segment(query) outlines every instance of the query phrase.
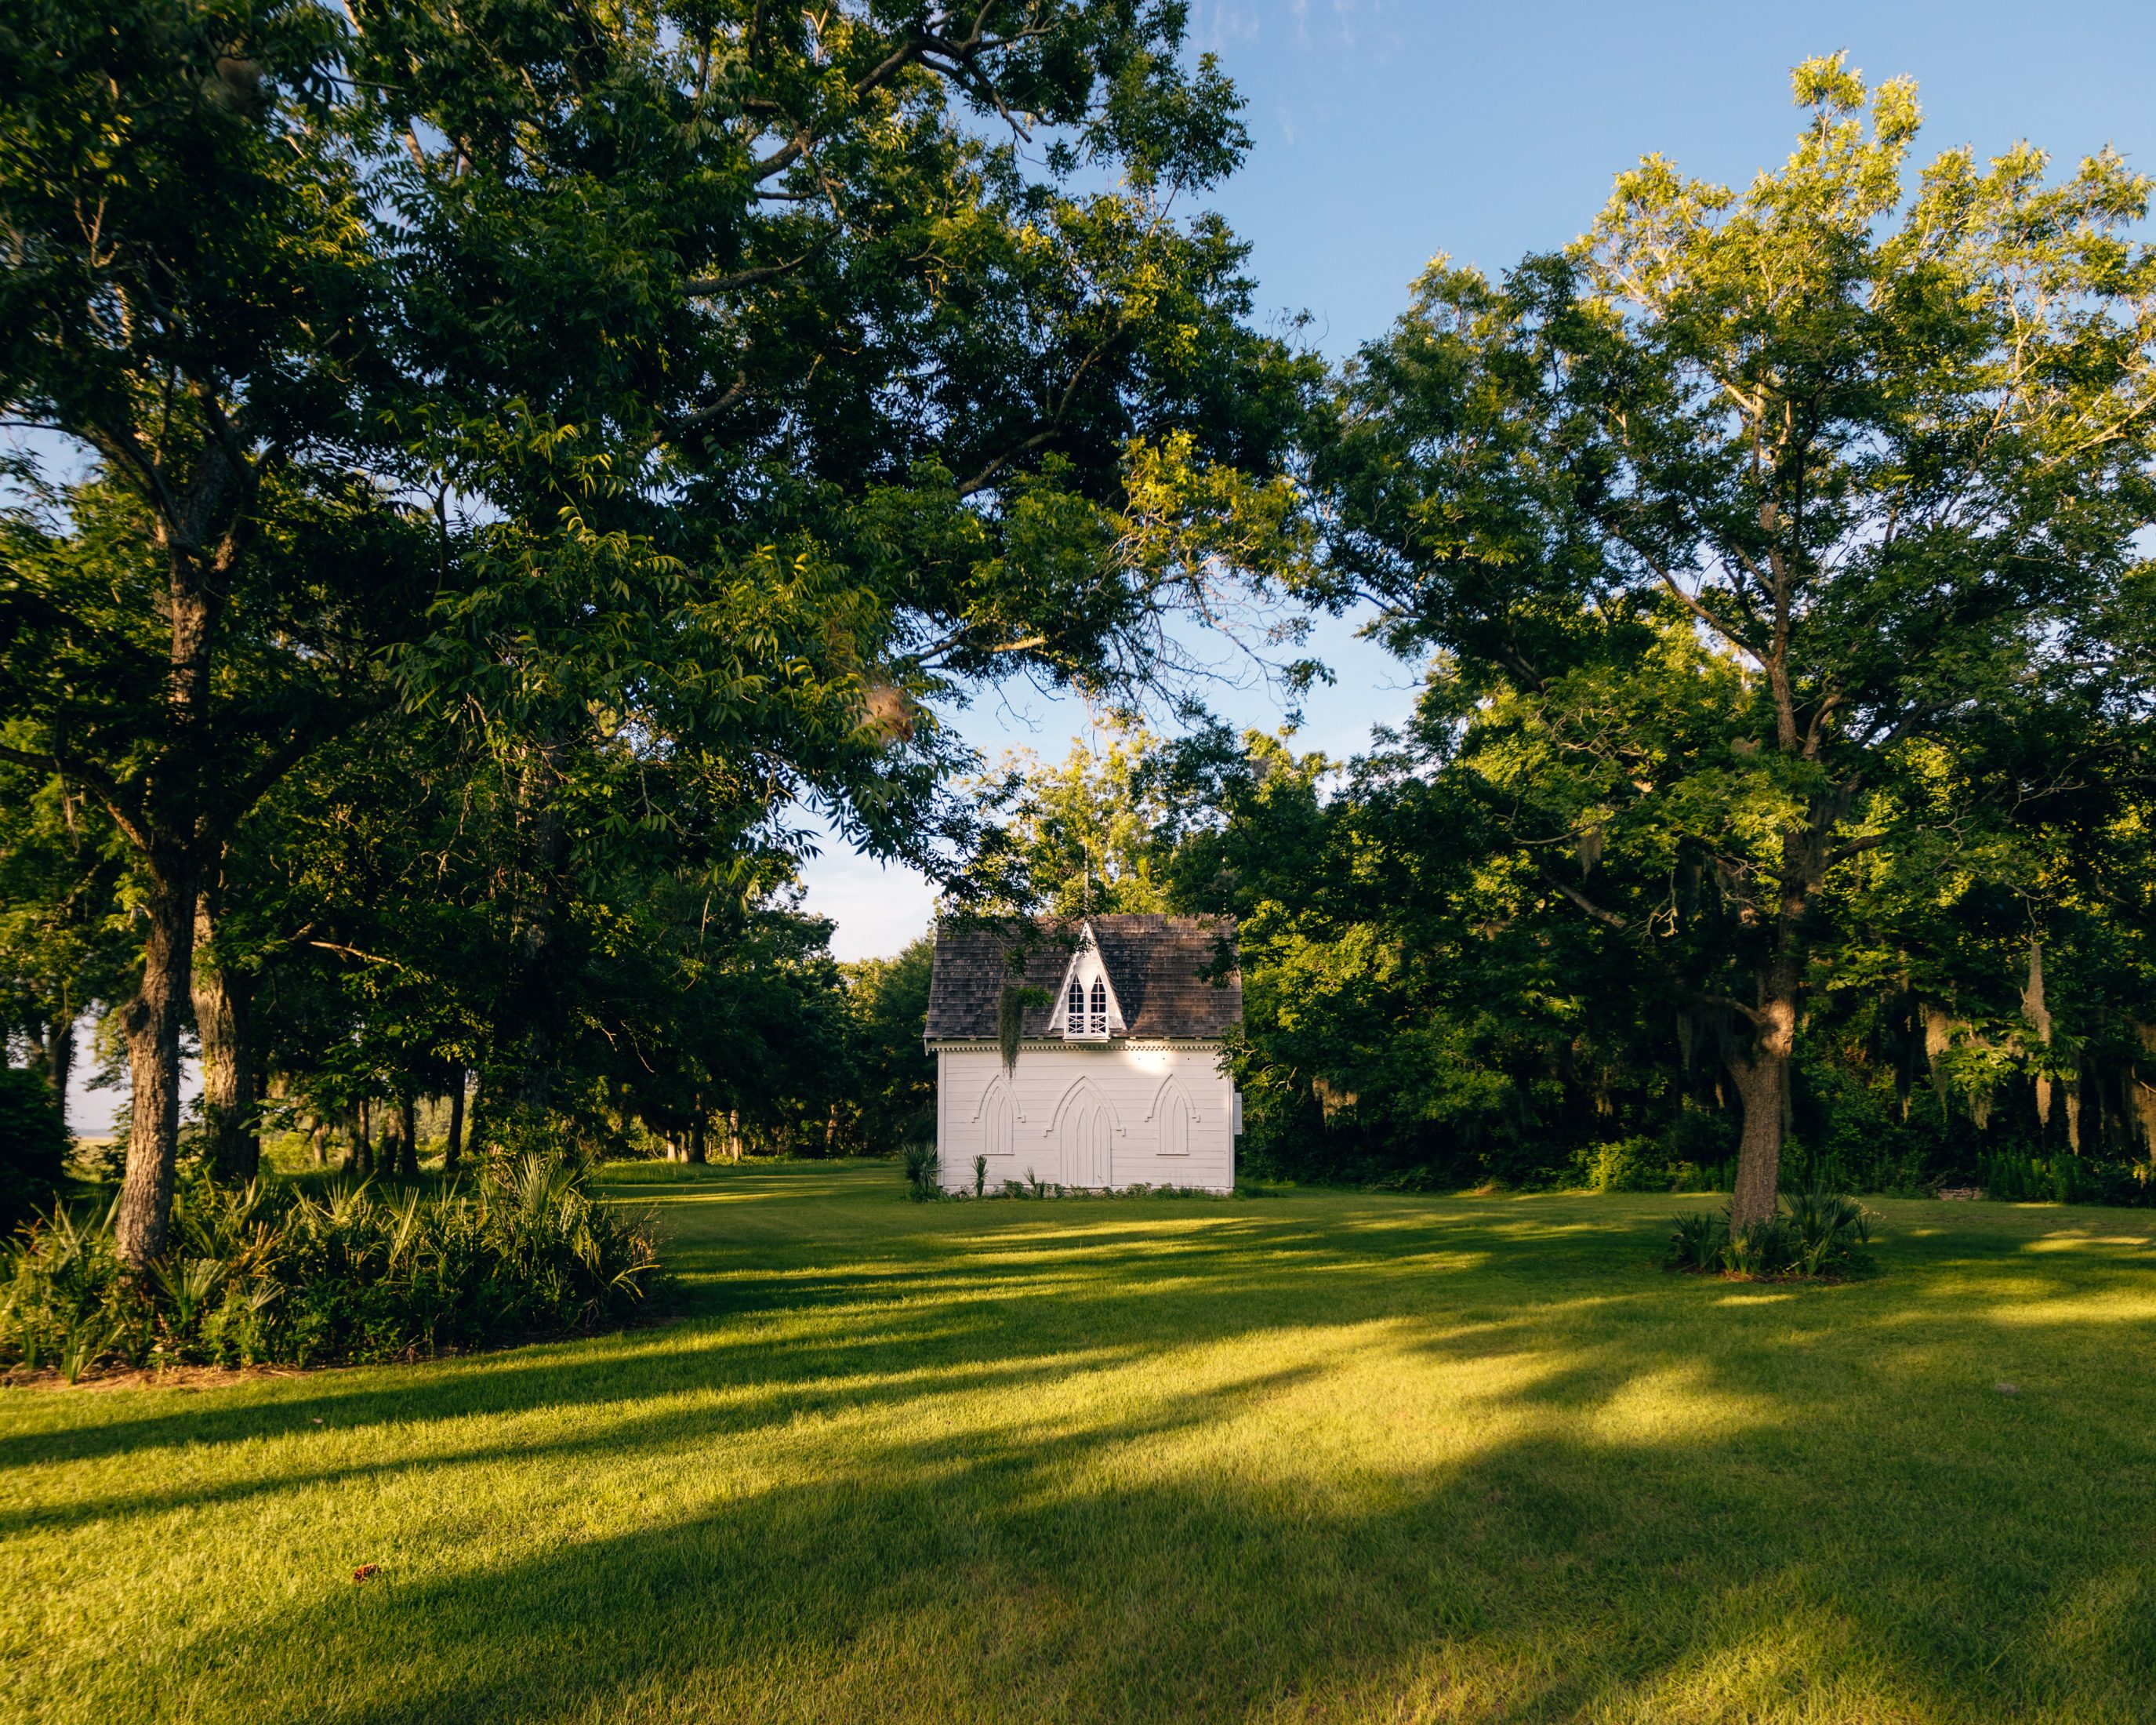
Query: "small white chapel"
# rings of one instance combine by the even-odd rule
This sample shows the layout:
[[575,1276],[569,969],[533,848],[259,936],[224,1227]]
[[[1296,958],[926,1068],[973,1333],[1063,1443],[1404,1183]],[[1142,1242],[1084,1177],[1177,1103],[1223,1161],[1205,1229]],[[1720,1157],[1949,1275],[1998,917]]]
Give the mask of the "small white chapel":
[[[1103,914],[1070,927],[1043,922],[1017,928],[938,927],[925,1039],[937,1063],[937,1137],[941,1183],[947,1190],[973,1189],[976,1158],[985,1158],[985,1188],[996,1192],[1008,1180],[1099,1190],[1144,1184],[1232,1192],[1241,1106],[1224,1060],[1223,1034],[1242,1014],[1233,918]],[[1013,1065],[1006,1069],[999,1031],[1005,995],[1026,1002]]]

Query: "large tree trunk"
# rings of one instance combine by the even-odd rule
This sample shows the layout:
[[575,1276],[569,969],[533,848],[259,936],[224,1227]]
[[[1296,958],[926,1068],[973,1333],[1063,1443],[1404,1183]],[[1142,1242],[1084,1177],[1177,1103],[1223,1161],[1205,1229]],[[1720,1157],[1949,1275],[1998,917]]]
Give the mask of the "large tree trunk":
[[707,1162],[706,1137],[706,1112],[701,1096],[696,1098],[690,1123],[686,1159],[689,1163],[701,1165]]
[[217,968],[208,949],[214,926],[206,893],[198,896],[192,984],[196,1024],[200,1044],[204,1129],[213,1169],[218,1178],[243,1184],[254,1178],[259,1172],[260,1140],[256,1106],[252,1014],[254,979],[244,973]]
[[400,1096],[398,1112],[399,1135],[398,1173],[406,1178],[416,1178],[418,1173],[416,1098],[408,1092]]
[[1778,1212],[1779,1188],[1796,1014],[1794,989],[1775,989],[1761,1001],[1751,1044],[1732,1053],[1726,1064],[1739,1092],[1743,1117],[1732,1209],[1732,1227],[1740,1230],[1773,1219]]
[[444,1167],[445,1173],[455,1173],[461,1159],[465,1101],[465,1076],[462,1067],[453,1069],[452,1083],[449,1093],[449,1112],[444,1151]]
[[116,1222],[116,1248],[124,1264],[140,1273],[163,1250],[174,1182],[178,1125],[181,1033],[188,1003],[197,907],[192,860],[182,852],[150,859],[143,972],[140,990],[125,1014],[132,1092],[131,1133],[125,1178]]
[[[165,617],[171,629],[165,716],[173,738],[152,778],[153,788],[128,827],[147,875],[142,980],[125,1017],[132,1091],[131,1135],[126,1174],[116,1220],[116,1249],[123,1263],[141,1274],[165,1246],[177,1160],[181,1031],[188,1009],[199,891],[206,853],[201,789],[215,769],[209,700],[218,593],[241,548],[240,516],[249,485],[222,444],[213,439],[206,446],[187,492],[186,517],[164,516],[156,534],[166,562]],[[222,536],[205,558],[211,523],[223,515]]]
[[76,1031],[70,993],[64,990],[58,1013],[43,1024],[33,1051],[33,1065],[45,1078],[53,1092],[55,1107],[65,1126],[69,1089],[76,1045]]
[[519,976],[515,994],[521,1022],[521,1065],[515,1101],[536,1114],[549,1106],[559,1004],[558,934],[567,834],[558,794],[567,745],[557,737],[550,737],[526,753],[518,783],[518,819],[524,829],[526,866],[511,940]]
[[394,1178],[401,1173],[401,1156],[398,1134],[400,1122],[399,1113],[393,1105],[386,1101],[381,1108],[378,1128],[375,1134],[377,1171],[383,1178]]

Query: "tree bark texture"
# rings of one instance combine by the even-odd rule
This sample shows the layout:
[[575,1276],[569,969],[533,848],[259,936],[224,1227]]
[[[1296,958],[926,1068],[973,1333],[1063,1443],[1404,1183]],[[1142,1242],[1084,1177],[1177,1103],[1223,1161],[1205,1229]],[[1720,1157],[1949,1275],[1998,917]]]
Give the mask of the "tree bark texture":
[[1796,1014],[1794,990],[1762,1001],[1751,1045],[1732,1053],[1726,1064],[1739,1092],[1743,1111],[1738,1163],[1732,1204],[1732,1226],[1738,1231],[1772,1219],[1778,1212],[1779,1188]]
[[405,1095],[397,1097],[393,1106],[385,1103],[381,1151],[383,1173],[389,1178],[413,1178],[417,1174],[416,1108],[413,1097]]
[[243,1184],[257,1178],[260,1158],[259,1117],[254,1104],[255,1081],[252,1014],[254,978],[216,966],[208,953],[213,925],[207,894],[198,898],[192,993],[201,1058],[203,1124],[212,1167],[218,1178]]
[[1781,1162],[1789,1125],[1791,1106],[1790,1074],[1804,969],[1805,924],[1811,897],[1830,871],[1830,841],[1856,788],[1852,781],[1832,794],[1814,798],[1804,824],[1784,833],[1781,865],[1774,901],[1760,907],[1771,930],[1771,944],[1759,964],[1748,1045],[1739,1044],[1724,1062],[1739,1091],[1743,1116],[1731,1216],[1732,1227],[1740,1230],[1772,1220],[1778,1213]]
[[[122,819],[141,856],[147,880],[143,968],[140,989],[125,1016],[132,1092],[130,1146],[116,1225],[116,1249],[123,1263],[140,1275],[164,1249],[177,1163],[181,1031],[190,1003],[198,901],[207,845],[202,790],[209,766],[213,646],[219,613],[215,594],[239,552],[239,500],[246,488],[223,449],[213,440],[207,445],[188,494],[185,517],[162,520],[157,536],[166,559],[166,613],[171,635],[165,701],[171,738],[153,794],[131,819]],[[204,531],[223,515],[221,535]]]
[[454,1173],[458,1168],[461,1160],[465,1100],[465,1074],[461,1067],[454,1070],[449,1096],[449,1111],[444,1160],[444,1172]]
[[131,1122],[126,1171],[116,1222],[116,1248],[122,1261],[139,1274],[164,1250],[175,1173],[178,1124],[181,1033],[188,1004],[195,927],[194,860],[183,850],[150,860],[142,978],[136,997],[127,1007],[125,1019],[131,1085]]
[[465,1114],[463,1152],[478,1157],[489,1142],[489,1135],[492,1128],[493,1088],[481,1072],[475,1072],[473,1076]]
[[690,1123],[686,1159],[690,1163],[701,1165],[706,1163],[706,1122],[705,1111],[700,1096],[697,1100]]

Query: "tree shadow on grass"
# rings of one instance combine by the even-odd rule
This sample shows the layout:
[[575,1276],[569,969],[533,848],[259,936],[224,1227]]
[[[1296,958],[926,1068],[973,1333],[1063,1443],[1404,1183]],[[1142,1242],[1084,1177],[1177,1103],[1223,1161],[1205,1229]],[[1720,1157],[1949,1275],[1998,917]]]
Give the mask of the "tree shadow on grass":
[[[498,1567],[395,1574],[218,1645],[215,1662],[265,1720],[801,1719],[1707,1718],[2060,1718],[2146,1721],[2154,1707],[2146,1526],[2106,1522],[2066,1479],[2029,1472],[2011,1505],[1920,1478],[1879,1479],[1861,1491],[1796,1448],[1804,1409],[1761,1399],[1726,1431],[1610,1424],[1629,1386],[1687,1368],[1666,1348],[1573,1338],[1580,1356],[1485,1399],[1494,1435],[1443,1463],[1286,1467],[1277,1480],[1208,1466],[1207,1449],[1283,1398],[1323,1403],[1323,1373],[1301,1367],[1158,1398],[1146,1409],[882,1443],[822,1472],[629,1532],[570,1542]],[[2002,1523],[1985,1533],[1928,1526],[1922,1512],[1990,1508]],[[2079,1624],[2090,1581],[2108,1589],[2109,1620]],[[630,1427],[614,1453],[680,1435]],[[1404,1332],[1373,1346],[1450,1347]],[[1181,1444],[1182,1467],[1159,1465],[1160,1445]]]
[[[894,1358],[927,1366],[1097,1348],[1105,1325],[1128,1350],[1217,1338],[1290,1318],[1298,1278],[1327,1271],[1353,1276],[1357,1304],[1373,1311],[1392,1311],[1395,1286],[1430,1269],[1400,1249],[1375,1258],[1318,1227],[1282,1220],[1165,1235],[1137,1222],[1043,1227],[1029,1220],[924,1249],[911,1235],[850,1241],[795,1269],[771,1271],[768,1241],[742,1239],[706,1246],[691,1260],[699,1273],[719,1281],[686,1322],[403,1368],[334,1370],[261,1384],[241,1399],[197,1391],[132,1392],[126,1411],[106,1404],[80,1420],[56,1402],[48,1430],[16,1431],[0,1455],[0,1471],[180,1445],[218,1445],[295,1433],[319,1420],[338,1427],[454,1420],[754,1382],[793,1385],[872,1372]],[[833,1306],[862,1309],[863,1327],[855,1334],[783,1328],[788,1317],[824,1315]]]
[[[675,1469],[685,1489],[637,1526],[606,1525],[481,1560],[429,1548],[364,1587],[303,1588],[298,1609],[180,1638],[136,1672],[54,1671],[44,1681],[94,1685],[107,1716],[174,1714],[379,1725],[402,1720],[1522,1719],[2135,1720],[2156,1717],[2149,1478],[2156,1394],[2143,1370],[2153,1327],[2115,1296],[2141,1256],[2032,1223],[2005,1260],[1966,1230],[1897,1246],[1891,1282],[1770,1290],[1663,1275],[1646,1266],[1647,1222],[1583,1234],[1497,1209],[1404,1225],[1387,1207],[1350,1206],[1336,1226],[1294,1214],[1188,1240],[1122,1217],[973,1228],[941,1249],[854,1237],[820,1245],[789,1276],[759,1272],[754,1242],[711,1249],[731,1310],[676,1329],[403,1373],[345,1373],[40,1440],[47,1461],[288,1433],[314,1414],[379,1436],[379,1455],[315,1464],[305,1446],[195,1484],[155,1484],[64,1505],[67,1525],[200,1516],[259,1495],[521,1460],[558,1487],[562,1469]],[[757,1456],[755,1486],[717,1497],[692,1490],[701,1456]],[[587,1426],[552,1436],[488,1429],[489,1422],[576,1404]]]

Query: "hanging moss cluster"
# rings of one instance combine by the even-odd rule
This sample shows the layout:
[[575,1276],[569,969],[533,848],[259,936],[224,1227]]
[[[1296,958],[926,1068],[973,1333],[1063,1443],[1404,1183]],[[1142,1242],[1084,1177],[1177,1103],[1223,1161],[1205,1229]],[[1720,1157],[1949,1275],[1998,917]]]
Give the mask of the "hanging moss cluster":
[[1005,987],[998,1002],[998,1033],[1001,1057],[1007,1076],[1014,1074],[1026,1011],[1048,1004],[1052,998],[1046,991],[1036,987]]

